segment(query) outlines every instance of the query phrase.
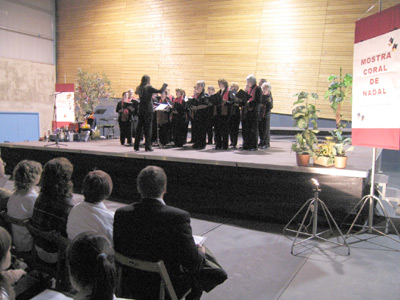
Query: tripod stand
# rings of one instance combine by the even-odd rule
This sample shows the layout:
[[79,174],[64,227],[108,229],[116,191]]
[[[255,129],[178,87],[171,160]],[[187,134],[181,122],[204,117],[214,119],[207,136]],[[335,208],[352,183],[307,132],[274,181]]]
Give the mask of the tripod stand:
[[[348,255],[350,255],[350,249],[342,233],[332,215],[323,201],[319,198],[319,194],[320,190],[318,181],[312,177],[311,181],[313,186],[314,197],[306,201],[306,202],[284,228],[282,233],[289,232],[297,233],[291,247],[291,254],[294,255],[293,252],[294,247],[312,239],[318,239],[341,246],[344,246],[348,248]],[[333,233],[331,222],[333,223],[343,240],[343,243],[340,243],[323,238],[322,235],[328,232],[331,234]],[[318,215],[319,205],[321,208],[330,229],[318,232]],[[290,225],[303,210],[306,206],[307,208],[306,212],[298,229],[297,230],[289,229]],[[304,225],[307,217],[311,211],[310,224],[312,219],[312,233],[307,232],[307,226]],[[309,237],[297,242],[300,234]]]
[[[363,197],[351,211],[355,210],[361,203],[361,206],[357,214],[346,235],[346,239],[349,235],[354,226],[358,226],[363,228],[357,233],[365,232],[364,231],[368,230],[368,234],[369,233],[375,232],[388,237],[393,240],[400,243],[400,236],[398,231],[388,214],[380,199],[374,195],[375,185],[375,170],[376,152],[376,148],[373,148],[372,162],[371,177],[371,181],[370,194]],[[384,233],[377,229],[373,226],[374,208],[375,200],[383,211],[386,223],[391,225],[399,239],[395,239],[385,233]],[[363,225],[357,225],[355,224],[364,208],[367,203],[369,204],[368,221]]]
[[[53,126],[54,127],[57,128],[57,111],[56,102],[57,94],[59,94],[61,93],[57,92],[49,96],[54,96],[53,111],[52,129],[54,130]],[[48,144],[43,147],[48,147],[55,146],[58,148],[61,146],[67,146],[67,144],[65,144],[59,143],[59,134],[57,131],[55,135],[56,139],[55,143]]]

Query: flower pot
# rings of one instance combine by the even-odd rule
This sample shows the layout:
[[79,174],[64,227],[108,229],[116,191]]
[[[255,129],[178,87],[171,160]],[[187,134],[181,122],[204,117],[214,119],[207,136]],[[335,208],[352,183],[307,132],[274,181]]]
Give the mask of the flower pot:
[[327,167],[335,166],[333,162],[329,162],[330,157],[320,156],[314,156],[313,159],[313,164],[316,165]]
[[348,157],[344,156],[336,156],[335,159],[335,168],[339,168],[342,169],[346,168],[347,164],[347,161]]
[[298,166],[308,166],[310,158],[310,154],[302,154],[296,153],[296,161]]

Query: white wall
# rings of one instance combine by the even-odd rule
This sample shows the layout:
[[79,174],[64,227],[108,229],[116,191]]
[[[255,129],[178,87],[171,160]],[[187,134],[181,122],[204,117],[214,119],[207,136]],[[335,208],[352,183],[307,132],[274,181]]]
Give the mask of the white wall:
[[39,112],[41,134],[51,126],[53,102],[50,95],[54,93],[55,79],[55,53],[54,49],[55,29],[55,0],[0,0],[0,111],[23,112]]

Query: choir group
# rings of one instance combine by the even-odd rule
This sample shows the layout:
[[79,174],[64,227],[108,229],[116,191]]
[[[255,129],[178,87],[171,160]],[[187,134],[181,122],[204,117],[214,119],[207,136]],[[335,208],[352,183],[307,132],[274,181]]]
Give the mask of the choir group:
[[246,79],[247,84],[244,90],[239,90],[239,86],[236,82],[230,84],[224,79],[218,80],[219,91],[215,92],[215,87],[209,86],[206,92],[205,82],[201,80],[196,83],[192,96],[188,97],[183,89],[176,89],[176,97],[172,96],[165,82],[161,89],[157,90],[150,85],[150,77],[145,74],[135,92],[140,97],[135,100],[133,89],[123,92],[121,101],[117,104],[116,111],[119,115],[118,120],[120,128],[120,140],[122,146],[126,142],[132,146],[132,137],[135,137],[134,149],[139,152],[139,146],[144,134],[146,151],[153,151],[151,145],[156,142],[160,147],[169,144],[180,147],[187,143],[187,139],[189,123],[191,124],[191,137],[192,149],[204,149],[206,145],[215,143],[215,150],[227,150],[230,141],[230,146],[235,150],[238,145],[238,141],[240,122],[242,123],[242,131],[243,143],[239,150],[255,151],[259,148],[264,149],[270,147],[270,116],[273,105],[273,100],[271,92],[271,85],[263,78],[258,84],[254,75],[249,75]]

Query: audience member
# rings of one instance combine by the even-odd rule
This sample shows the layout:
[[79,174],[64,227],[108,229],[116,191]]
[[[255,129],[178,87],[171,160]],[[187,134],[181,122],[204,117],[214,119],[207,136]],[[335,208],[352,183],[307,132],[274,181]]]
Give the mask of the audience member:
[[106,208],[103,201],[109,197],[112,191],[113,185],[111,178],[108,174],[100,170],[96,170],[88,173],[83,180],[83,189],[84,201],[76,205],[72,208],[68,217],[67,230],[68,238],[72,240],[78,235],[83,232],[88,232],[105,236],[112,242],[112,238],[114,213]]
[[11,244],[12,242],[11,237],[7,231],[2,227],[0,227],[0,288],[0,300],[6,300],[10,299],[11,300],[15,299],[15,295],[11,285],[18,280],[25,274],[26,274],[24,270],[18,269],[20,270],[5,271],[10,267],[11,263]]
[[[211,254],[204,246],[196,245],[193,239],[189,213],[185,211],[166,205],[162,199],[167,189],[167,178],[163,169],[153,166],[148,166],[139,173],[137,180],[137,188],[142,197],[142,201],[116,210],[114,221],[114,243],[115,251],[129,257],[152,261],[163,260],[165,264],[179,298],[190,286],[193,290],[185,299],[200,299],[203,290],[208,292],[227,279],[227,275]],[[156,278],[152,278],[149,274],[144,274],[122,266],[122,275],[118,284],[118,289],[121,297],[141,299],[157,299]],[[217,267],[212,269],[211,264]]]
[[[42,168],[41,164],[35,161],[24,160],[19,162],[15,168],[13,173],[14,185],[14,192],[9,199],[7,206],[7,212],[9,216],[19,219],[27,219],[31,217],[33,213],[33,208],[38,195],[34,187],[39,183]],[[26,227],[16,225],[12,225],[12,232],[14,244],[17,250],[21,252],[27,252],[32,249],[33,241],[32,237]]]
[[76,300],[109,300],[116,299],[114,293],[116,282],[116,274],[114,262],[114,253],[110,243],[104,236],[89,234],[80,234],[70,244],[67,249],[67,263],[69,267],[69,272],[72,286],[78,291],[74,298]]
[[6,176],[5,175],[5,168],[6,164],[3,161],[1,157],[0,158],[0,211],[2,211],[6,209],[8,200],[12,193],[13,192],[3,187],[7,180]]
[[[50,231],[55,230],[61,233],[62,236],[67,237],[66,229],[67,225],[68,215],[73,206],[72,201],[72,193],[73,185],[71,179],[73,167],[69,160],[63,157],[59,157],[48,161],[44,166],[41,178],[41,190],[34,206],[32,218],[32,225],[43,231]],[[58,259],[57,250],[57,245],[40,238],[36,243],[36,251],[40,259],[49,263],[56,263]]]

